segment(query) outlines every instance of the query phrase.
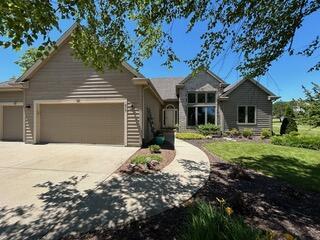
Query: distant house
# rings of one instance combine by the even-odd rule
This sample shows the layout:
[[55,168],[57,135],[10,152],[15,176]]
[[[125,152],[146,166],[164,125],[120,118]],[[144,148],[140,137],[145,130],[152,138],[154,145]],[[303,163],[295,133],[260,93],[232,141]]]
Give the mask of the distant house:
[[72,51],[69,45],[70,36],[73,29],[69,29],[58,41],[58,46],[46,59],[37,62],[18,79],[0,84],[0,139],[7,140],[20,140],[26,143],[43,143],[54,142],[108,144],[131,146],[137,146],[152,139],[153,135],[156,130],[171,128],[178,126],[179,131],[192,131],[197,125],[211,123],[219,125],[223,131],[233,128],[252,128],[257,135],[263,128],[272,128],[272,101],[278,98],[255,80],[244,79],[234,84],[230,85],[209,70],[180,78],[147,78],[126,63],[122,63],[117,70],[107,70],[103,73],[99,73],[85,65],[80,61],[72,57]]

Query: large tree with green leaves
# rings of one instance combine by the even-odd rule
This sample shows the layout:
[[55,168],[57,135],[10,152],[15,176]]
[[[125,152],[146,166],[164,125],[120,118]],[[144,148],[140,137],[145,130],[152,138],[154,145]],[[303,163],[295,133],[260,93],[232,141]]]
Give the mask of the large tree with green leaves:
[[302,122],[303,122],[314,127],[320,127],[320,85],[315,83],[312,83],[313,86],[310,90],[305,87],[303,87],[305,95],[305,99],[300,99],[300,105],[304,110],[304,111],[301,118]]
[[[32,45],[37,38],[42,38],[44,45],[55,44],[49,36],[49,32],[54,29],[59,29],[59,19],[72,19],[79,24],[73,36],[72,45],[76,56],[85,63],[101,70],[105,67],[115,67],[122,61],[131,59],[138,67],[156,51],[166,58],[164,64],[170,67],[174,61],[182,60],[187,62],[192,69],[207,68],[213,59],[231,49],[242,57],[238,67],[242,74],[248,77],[253,77],[265,74],[273,61],[277,59],[286,52],[309,56],[314,55],[320,46],[320,40],[318,35],[312,42],[306,42],[306,48],[301,51],[295,51],[293,47],[294,36],[306,17],[318,11],[320,7],[320,0],[260,0],[183,0],[175,1],[153,0],[80,0],[75,1],[65,0],[8,0],[0,2],[0,45],[6,47],[21,48],[22,44]],[[185,32],[191,32],[198,23],[206,24],[206,29],[200,36],[202,41],[201,49],[192,59],[181,59],[176,54],[172,46],[173,39],[171,29],[172,24],[178,19],[186,19],[189,23]],[[320,61],[311,66],[310,70],[320,70]]]

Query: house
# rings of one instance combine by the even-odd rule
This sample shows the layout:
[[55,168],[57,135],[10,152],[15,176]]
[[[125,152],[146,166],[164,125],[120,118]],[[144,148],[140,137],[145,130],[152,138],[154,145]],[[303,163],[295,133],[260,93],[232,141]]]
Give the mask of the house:
[[107,144],[131,146],[138,146],[151,140],[156,130],[172,128],[178,125],[180,131],[192,131],[198,124],[213,123],[221,126],[222,131],[232,128],[252,128],[256,134],[263,128],[272,128],[272,101],[278,98],[258,82],[250,79],[244,79],[235,84],[230,85],[209,70],[182,78],[158,78],[150,79],[135,70],[128,63],[123,63],[117,69],[107,70],[102,73],[97,72],[91,68],[87,67],[79,60],[73,58],[69,42],[73,27],[57,41],[57,48],[52,51],[46,59],[38,61],[18,79],[0,84],[0,139],[22,141],[26,143],[43,143],[54,142]]

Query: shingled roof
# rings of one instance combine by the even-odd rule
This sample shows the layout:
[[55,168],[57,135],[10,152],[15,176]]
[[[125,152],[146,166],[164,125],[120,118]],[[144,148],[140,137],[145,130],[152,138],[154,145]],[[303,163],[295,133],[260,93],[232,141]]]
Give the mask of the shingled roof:
[[178,84],[186,78],[184,77],[162,77],[160,78],[150,78],[151,81],[154,86],[163,100],[177,100],[176,91],[176,85]]

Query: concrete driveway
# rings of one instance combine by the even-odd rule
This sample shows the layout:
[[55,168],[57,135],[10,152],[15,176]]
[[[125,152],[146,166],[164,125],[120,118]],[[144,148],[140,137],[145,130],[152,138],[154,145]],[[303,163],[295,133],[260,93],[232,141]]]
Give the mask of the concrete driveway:
[[[12,213],[20,209],[22,215],[24,207],[31,207],[34,218],[44,213],[43,205],[46,200],[44,194],[55,184],[66,183],[70,185],[75,181],[79,182],[73,190],[81,192],[95,189],[97,185],[106,179],[139,148],[131,147],[122,147],[102,145],[64,144],[28,145],[23,143],[11,142],[0,142],[0,237],[8,237],[1,234],[7,231],[1,224],[4,222],[9,226],[18,220],[21,225],[21,218]],[[32,216],[28,216],[28,219],[33,218]]]

